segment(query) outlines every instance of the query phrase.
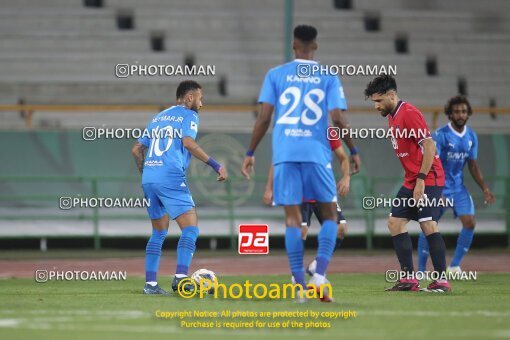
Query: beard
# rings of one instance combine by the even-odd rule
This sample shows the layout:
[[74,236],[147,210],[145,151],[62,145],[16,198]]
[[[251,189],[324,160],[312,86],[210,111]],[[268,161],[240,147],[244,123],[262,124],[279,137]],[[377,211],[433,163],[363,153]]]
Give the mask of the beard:
[[459,119],[457,120],[452,120],[452,122],[456,127],[460,129],[464,127],[467,121],[468,120]]
[[191,105],[189,109],[194,111],[198,113],[199,110],[197,105]]
[[378,112],[380,113],[382,117],[386,117],[389,113],[390,115],[390,111],[389,111],[385,109],[382,110]]

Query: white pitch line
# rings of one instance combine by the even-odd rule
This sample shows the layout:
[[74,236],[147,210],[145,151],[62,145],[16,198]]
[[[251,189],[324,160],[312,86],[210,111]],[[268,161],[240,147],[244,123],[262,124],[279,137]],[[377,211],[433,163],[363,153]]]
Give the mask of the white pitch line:
[[111,310],[103,310],[99,311],[87,310],[63,310],[59,311],[51,310],[32,310],[19,312],[15,311],[7,310],[0,310],[0,314],[44,314],[53,314],[70,315],[68,314],[77,315],[82,315],[86,316],[89,315],[96,316],[94,315],[109,316],[139,317],[150,316],[153,314],[151,312],[147,312],[136,310],[121,310],[117,311]]
[[404,316],[433,317],[443,316],[448,317],[471,317],[475,316],[490,317],[510,317],[510,312],[500,312],[480,310],[470,311],[453,311],[449,312],[435,311],[405,311],[383,310],[372,310],[364,312],[357,312],[361,315],[366,315],[368,316],[372,315],[395,316]]
[[[164,334],[173,333],[183,333],[190,329],[170,325],[160,326],[152,325],[148,326],[118,325],[86,325],[88,326],[68,324],[62,322],[75,320],[80,321],[84,319],[77,317],[72,317],[64,318],[60,316],[52,317],[47,316],[41,318],[37,317],[30,319],[0,319],[0,328],[32,329],[35,330],[57,330],[80,331],[115,332],[142,333],[160,333]],[[214,335],[220,334],[237,335],[241,336],[244,335],[274,335],[273,330],[269,329],[228,329],[214,328]],[[312,334],[311,330],[302,330],[298,335],[292,331],[279,329],[279,335],[292,334],[292,336],[309,336]],[[197,333],[210,334],[211,329],[192,329]]]
[[[62,317],[59,316],[54,318],[49,317],[30,319],[0,319],[0,328],[10,328],[19,329],[72,331],[77,332],[83,331],[129,333],[139,333],[184,334],[188,329],[172,325],[153,325],[147,326],[143,325],[139,326],[129,325],[75,325],[62,323]],[[432,316],[441,316],[445,315],[452,316],[479,316],[481,312],[485,316],[506,316],[510,313],[503,313],[483,311],[476,311],[475,313],[463,312],[440,313],[428,312],[414,312],[408,313],[385,310],[375,310],[368,313],[361,313],[371,315]],[[276,335],[272,329],[221,329],[215,328],[214,330],[202,329],[194,329],[194,333],[198,335],[199,333],[210,335],[212,331],[215,335],[219,335],[223,334],[244,336],[249,335],[255,335],[259,337]],[[293,330],[285,330],[279,329],[277,336],[308,337],[313,334],[313,330],[300,330],[298,333]],[[510,329],[507,329],[484,333],[484,335],[504,338],[508,338],[510,334]],[[360,332],[367,336],[374,336],[374,332],[366,330],[357,330],[357,335]],[[72,318],[79,319],[79,317]]]
[[[373,315],[386,315],[390,316],[395,315],[406,315],[430,317],[439,316],[466,317],[474,316],[497,317],[510,317],[510,312],[500,312],[484,310],[458,311],[442,312],[444,311],[408,311],[386,310],[372,310],[362,311],[358,310],[358,314]],[[127,310],[103,310],[99,311],[91,310],[65,310],[59,311],[42,309],[40,310],[32,310],[20,312],[8,310],[0,310],[0,314],[34,314],[38,315],[42,314],[59,315],[57,314],[63,315],[104,316],[137,317],[153,317],[153,311]]]
[[505,329],[507,330],[502,330],[496,331],[493,333],[495,337],[508,338],[510,338],[510,329]]
[[[78,326],[70,324],[63,324],[59,323],[55,324],[47,323],[41,323],[24,320],[24,323],[19,319],[3,319],[11,321],[2,326],[4,327],[22,329],[26,328],[36,330],[57,330],[80,331],[88,331],[130,333],[160,333],[164,334],[173,333],[178,333],[182,334],[189,330],[189,329],[179,327],[170,325],[166,326],[143,326],[121,325],[96,325]],[[268,329],[239,329],[235,330],[231,329],[224,329],[214,328],[214,334],[216,335],[220,334],[237,335],[241,336],[244,335],[274,335],[273,331]],[[309,331],[301,332],[298,334],[288,331],[286,332],[279,329],[279,335],[290,334],[293,336],[309,336],[313,333]],[[211,334],[211,330],[207,329],[192,329],[196,333]],[[49,319],[44,320],[49,322]],[[0,328],[2,325],[0,322]]]
[[22,323],[23,319],[0,319],[0,327],[17,327]]
[[[473,316],[494,317],[510,317],[510,312],[502,312],[482,310],[460,311],[452,311],[448,312],[440,311],[408,311],[386,310],[370,310],[364,311],[358,310],[358,315],[382,315],[393,316],[406,315],[424,317],[435,317],[439,316],[454,317],[469,317]],[[153,317],[153,311],[126,310],[121,310],[117,311],[113,310],[103,310],[99,311],[89,310],[62,310],[64,311],[47,310],[41,309],[43,310],[34,310],[19,312],[7,310],[0,310],[0,314],[17,314],[54,315],[97,316],[105,316],[133,318]]]

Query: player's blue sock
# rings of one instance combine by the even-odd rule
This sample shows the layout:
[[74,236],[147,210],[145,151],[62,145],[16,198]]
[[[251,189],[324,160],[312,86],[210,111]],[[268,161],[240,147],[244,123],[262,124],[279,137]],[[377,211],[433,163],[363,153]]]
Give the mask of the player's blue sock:
[[422,272],[426,271],[426,267],[429,255],[429,249],[427,240],[423,232],[421,232],[418,239],[418,271]]
[[192,258],[196,248],[195,244],[199,234],[199,229],[195,226],[187,226],[182,229],[182,233],[179,239],[177,249],[177,263],[176,274],[188,275],[189,266],[190,266]]
[[160,259],[162,246],[168,231],[166,230],[157,230],[153,229],[152,234],[147,244],[146,249],[145,265],[146,271],[146,282],[157,282],[157,274],[159,266]]
[[450,266],[459,266],[465,254],[468,252],[472,242],[474,234],[474,228],[470,229],[465,227],[463,227],[458,237],[457,241],[457,245],[455,250],[454,255],[451,261]]
[[318,240],[319,244],[318,251],[316,258],[317,264],[316,273],[320,275],[325,275],[326,270],[332,255],[334,251],[337,235],[337,231],[338,227],[336,222],[332,220],[324,220],[320,231],[318,236]]
[[306,287],[305,280],[305,275],[303,263],[303,258],[304,248],[303,241],[301,237],[301,232],[300,228],[296,227],[287,227],[285,234],[285,245],[289,262],[290,269],[293,276],[297,284],[300,284],[304,287]]

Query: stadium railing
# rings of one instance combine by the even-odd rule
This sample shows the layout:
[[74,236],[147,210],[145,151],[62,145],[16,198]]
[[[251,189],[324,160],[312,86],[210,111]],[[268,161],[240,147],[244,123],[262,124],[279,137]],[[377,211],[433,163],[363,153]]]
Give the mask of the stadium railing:
[[[0,215],[0,220],[4,225],[10,221],[24,221],[31,222],[44,220],[55,221],[69,220],[80,221],[92,221],[94,231],[88,235],[80,235],[94,238],[94,249],[101,249],[101,239],[107,237],[131,237],[140,235],[123,234],[105,235],[100,233],[100,222],[106,220],[116,220],[147,219],[145,209],[140,209],[133,213],[114,213],[102,214],[99,207],[90,208],[87,213],[71,214],[56,213],[42,214],[36,209],[34,214],[28,214],[22,209],[26,202],[41,202],[43,207],[57,209],[59,198],[70,194],[29,192],[21,194],[0,194],[0,206],[9,212]],[[206,213],[200,212],[200,220],[227,220],[229,225],[228,235],[223,234],[215,236],[229,236],[231,248],[237,245],[236,221],[252,219],[270,219],[283,220],[283,211],[269,210],[265,211],[260,209],[255,212],[242,211],[243,206],[250,205],[262,208],[261,198],[261,192],[247,194],[232,191],[232,183],[246,180],[242,177],[233,176],[226,182],[224,194],[210,194],[204,195],[197,192],[193,192],[194,199],[199,202],[202,200],[210,202],[219,199],[226,204],[222,206],[216,206],[213,212]],[[365,192],[356,192],[352,189],[347,199],[343,201],[343,210],[347,211],[350,219],[364,219],[366,245],[366,249],[372,249],[375,232],[375,219],[387,217],[387,209],[364,210],[361,206],[362,197],[370,196],[376,197],[375,190],[378,186],[391,183],[401,183],[401,177],[374,177],[358,176],[358,180],[363,182]],[[105,197],[100,190],[100,186],[110,182],[128,182],[139,185],[140,177],[110,177],[82,176],[46,177],[8,176],[0,176],[0,184],[5,183],[85,183],[90,190],[79,195],[83,197],[94,198]],[[491,208],[477,210],[477,216],[501,219],[505,221],[505,231],[510,246],[510,177],[494,176],[496,177],[486,177],[486,181],[496,181],[505,185],[506,192],[498,194],[496,198],[502,202],[502,208],[495,209]],[[19,234],[0,235],[0,238],[19,238],[24,237],[44,239],[50,238],[69,237],[74,236],[64,232],[55,234],[42,230],[34,235]],[[206,177],[189,177],[188,180],[191,185],[197,181],[216,182],[216,178]],[[267,178],[256,176],[252,179],[263,184]],[[483,199],[483,195],[473,192],[474,201]],[[252,199],[252,203],[245,203],[239,204],[239,198]],[[141,191],[138,196],[124,197],[118,198],[142,198]]]
[[[26,128],[33,128],[33,117],[36,112],[107,112],[124,112],[128,111],[137,112],[143,111],[148,112],[159,112],[165,108],[163,105],[45,105],[23,104],[17,104],[15,105],[0,105],[0,112],[8,112],[17,113],[24,119]],[[203,108],[203,111],[230,112],[258,112],[258,105],[208,105]],[[438,126],[438,120],[444,109],[443,107],[435,106],[420,106],[422,113],[432,113],[432,120],[431,129],[436,129]],[[510,114],[510,108],[500,107],[474,107],[473,111],[477,113],[493,115],[502,114]],[[350,107],[348,112],[357,113],[368,113],[379,114],[371,107]]]

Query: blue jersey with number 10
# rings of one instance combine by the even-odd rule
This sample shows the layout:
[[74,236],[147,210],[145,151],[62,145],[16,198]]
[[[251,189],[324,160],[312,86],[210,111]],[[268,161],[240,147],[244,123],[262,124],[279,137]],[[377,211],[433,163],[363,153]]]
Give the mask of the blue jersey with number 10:
[[156,115],[147,126],[148,136],[144,136],[137,141],[148,148],[144,164],[142,176],[142,184],[157,183],[163,183],[169,186],[182,187],[186,179],[185,175],[190,161],[191,155],[184,147],[182,139],[186,137],[197,138],[199,120],[196,112],[179,105],[168,108]]
[[331,151],[327,137],[328,120],[328,112],[334,109],[347,109],[346,101],[341,83],[338,77],[321,73],[318,69],[320,65],[315,61],[297,59],[288,63],[273,68],[266,74],[259,97],[259,103],[267,103],[274,106],[274,122],[272,135],[273,155],[273,164],[285,162],[310,162],[324,164],[331,162]]

